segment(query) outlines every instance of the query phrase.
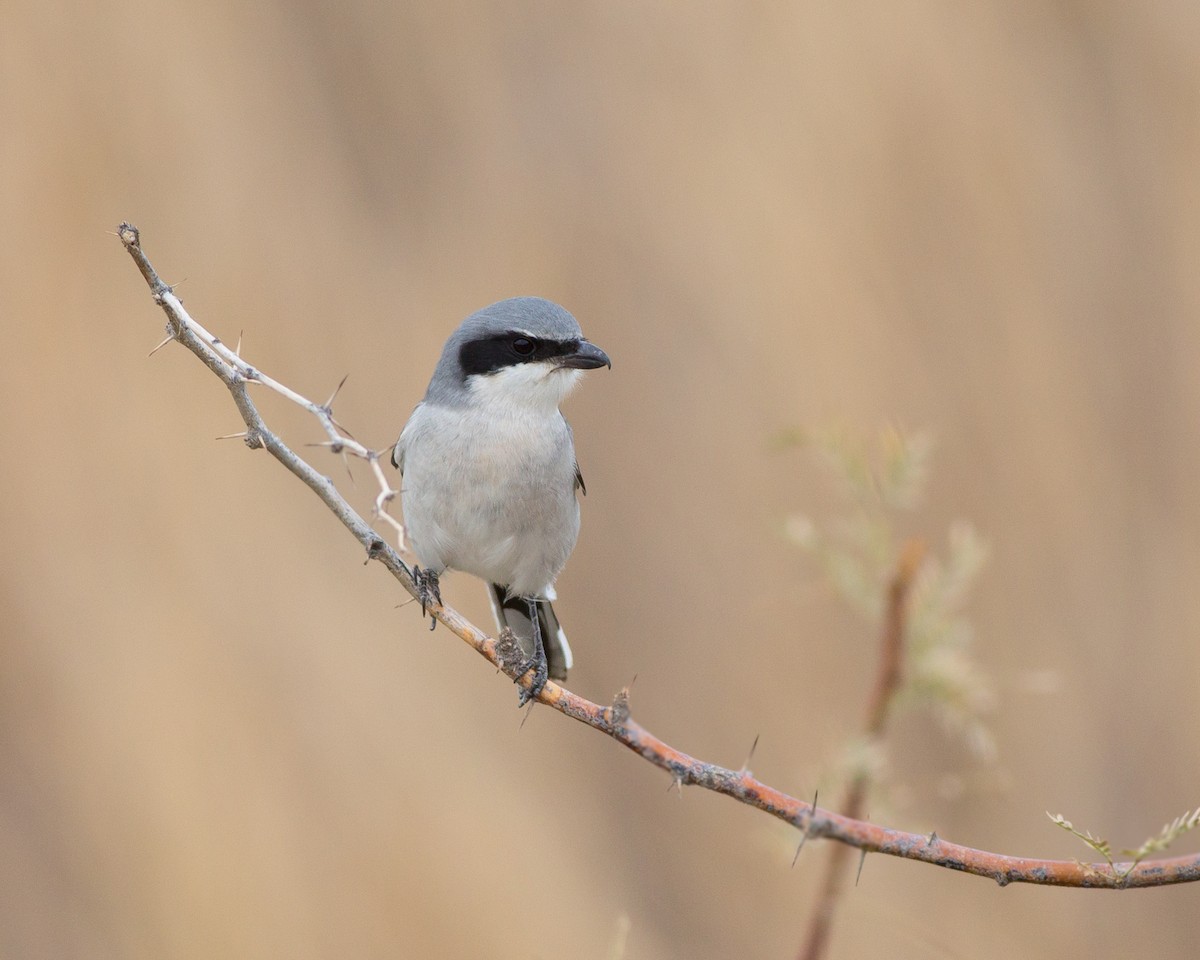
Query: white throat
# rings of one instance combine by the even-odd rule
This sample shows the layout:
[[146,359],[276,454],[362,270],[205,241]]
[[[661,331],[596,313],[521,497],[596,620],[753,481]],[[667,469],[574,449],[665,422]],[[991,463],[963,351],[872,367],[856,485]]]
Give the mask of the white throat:
[[582,374],[582,370],[562,367],[545,362],[533,362],[508,366],[489,374],[468,376],[466,383],[469,395],[482,405],[492,409],[502,410],[506,409],[549,414],[557,410],[560,404],[577,384]]

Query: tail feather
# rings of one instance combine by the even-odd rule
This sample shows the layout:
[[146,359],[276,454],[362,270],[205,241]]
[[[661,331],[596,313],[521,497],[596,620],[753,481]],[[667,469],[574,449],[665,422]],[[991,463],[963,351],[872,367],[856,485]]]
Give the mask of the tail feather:
[[[546,655],[549,676],[556,680],[565,680],[573,662],[572,652],[550,601],[556,598],[551,587],[546,591],[547,599],[536,599],[538,625]],[[525,598],[509,595],[505,587],[490,583],[488,592],[498,627],[508,627],[516,637],[524,653],[531,657],[534,651],[533,626],[529,617],[527,602]]]
[[551,595],[538,603],[539,625],[542,631],[543,642],[548,661],[549,675],[555,680],[566,680],[568,671],[573,665],[573,656],[572,651],[551,602],[555,597]]

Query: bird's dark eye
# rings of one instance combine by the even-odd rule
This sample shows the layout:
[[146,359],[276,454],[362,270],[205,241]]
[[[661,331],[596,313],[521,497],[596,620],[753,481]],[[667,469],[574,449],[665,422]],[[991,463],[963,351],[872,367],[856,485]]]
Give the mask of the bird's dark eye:
[[512,342],[512,347],[515,352],[523,356],[529,356],[535,351],[535,344],[531,339],[524,337],[517,337]]

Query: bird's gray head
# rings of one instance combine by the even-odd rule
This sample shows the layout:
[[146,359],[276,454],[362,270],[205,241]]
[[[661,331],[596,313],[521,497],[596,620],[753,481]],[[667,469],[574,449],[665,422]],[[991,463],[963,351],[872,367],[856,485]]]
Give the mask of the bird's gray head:
[[557,407],[578,380],[583,370],[612,365],[604,351],[585,340],[577,320],[563,307],[539,297],[518,297],[497,302],[467,317],[447,340],[425,396],[426,401],[441,405],[502,404],[523,407]]

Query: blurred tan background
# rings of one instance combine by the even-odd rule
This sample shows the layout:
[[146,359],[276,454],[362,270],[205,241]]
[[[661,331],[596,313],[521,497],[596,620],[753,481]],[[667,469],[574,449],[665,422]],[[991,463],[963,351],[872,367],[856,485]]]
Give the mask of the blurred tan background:
[[[1084,857],[1088,852],[1044,818],[1049,809],[1129,846],[1200,800],[1200,505],[1200,8],[1194,2],[741,4],[545,3],[15,3],[6,4],[0,39],[0,375],[4,390],[0,676],[0,955],[7,957],[608,957],[627,917],[626,958],[792,957],[801,940],[825,851],[811,845],[790,870],[795,837],[764,816],[699,790],[667,793],[668,777],[606,739],[543,709],[521,729],[514,689],[444,630],[432,633],[310,493],[262,454],[212,438],[241,428],[226,391],[191,355],[172,345],[148,360],[164,320],[111,230],[125,217],[196,316],[277,378],[320,400],[349,372],[337,414],[366,443],[390,442],[423,390],[442,340],[464,314],[501,297],[534,292],[563,302],[615,360],[568,402],[589,487],[580,546],[558,586],[579,663],[570,686],[603,701],[635,675],[634,715],[684,750],[737,767],[757,733],[756,774],[800,796],[857,727],[873,671],[874,631],[844,608],[781,533],[784,517],[829,498],[802,456],[771,449],[779,430],[839,420],[869,433],[887,422],[932,430],[938,443],[927,501],[910,528],[938,543],[951,520],[969,517],[992,547],[971,607],[979,659],[997,687],[1000,769],[984,772],[931,721],[912,715],[893,731],[893,824],[1021,856]],[[1113,894],[996,885],[929,867],[872,856],[837,921],[833,957],[1195,956],[1200,887]],[[321,438],[305,418],[266,400],[263,408],[296,445]],[[448,580],[447,599],[486,624],[482,588],[463,577]],[[365,506],[370,480],[360,467],[355,502]],[[312,454],[344,483],[340,462]],[[965,790],[938,788],[956,770]]]

